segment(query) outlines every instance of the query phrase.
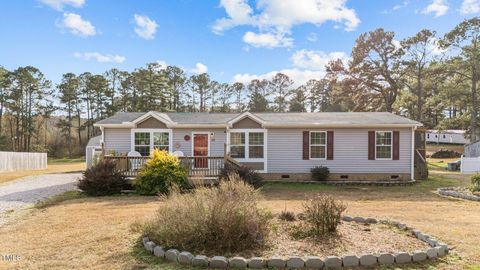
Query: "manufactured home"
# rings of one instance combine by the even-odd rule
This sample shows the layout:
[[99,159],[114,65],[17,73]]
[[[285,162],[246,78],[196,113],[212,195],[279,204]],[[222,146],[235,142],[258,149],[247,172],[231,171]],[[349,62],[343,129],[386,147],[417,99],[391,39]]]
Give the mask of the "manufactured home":
[[104,156],[121,161],[127,176],[134,176],[140,164],[138,160],[146,160],[155,148],[166,150],[184,160],[190,159],[188,173],[202,175],[202,171],[220,170],[227,158],[258,171],[267,179],[274,180],[286,179],[301,181],[311,180],[310,170],[317,166],[329,167],[331,181],[410,181],[416,178],[418,167],[425,163],[425,138],[421,123],[394,114],[383,112],[270,113],[164,113],[152,111],[144,113],[129,113],[121,112],[94,124],[101,130],[101,137],[97,145],[89,145],[93,149],[100,149]]
[[427,130],[426,133],[426,142],[428,143],[447,144],[466,144],[470,142],[470,140],[465,137],[467,131],[463,130]]

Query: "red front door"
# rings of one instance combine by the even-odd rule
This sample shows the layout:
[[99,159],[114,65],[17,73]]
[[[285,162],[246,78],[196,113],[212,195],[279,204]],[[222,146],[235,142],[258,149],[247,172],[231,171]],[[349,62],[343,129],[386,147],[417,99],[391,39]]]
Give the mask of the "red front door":
[[193,156],[195,157],[194,162],[194,167],[197,168],[208,168],[208,159],[204,158],[198,158],[201,157],[207,157],[208,155],[208,134],[194,134],[193,137]]

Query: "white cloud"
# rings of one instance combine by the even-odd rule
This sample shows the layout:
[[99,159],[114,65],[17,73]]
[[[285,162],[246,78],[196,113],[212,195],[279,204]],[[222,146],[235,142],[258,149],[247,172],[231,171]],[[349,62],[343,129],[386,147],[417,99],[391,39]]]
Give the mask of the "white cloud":
[[147,40],[154,39],[156,31],[157,31],[158,24],[153,20],[146,16],[135,14],[134,13],[134,18],[136,26],[134,30],[137,35],[142,38]]
[[460,12],[463,14],[469,14],[480,13],[480,0],[464,0],[460,8]]
[[317,51],[307,50],[303,49],[295,52],[292,56],[291,59],[294,67],[305,69],[316,70],[325,70],[325,66],[332,60],[340,59],[345,62],[349,59],[345,52],[336,52],[326,53],[322,51]]
[[67,5],[71,6],[75,8],[80,8],[84,6],[85,2],[85,0],[38,0],[42,3],[56,10],[61,11],[63,10],[64,6],[68,6]]
[[264,47],[268,48],[281,47],[291,47],[293,44],[293,39],[287,37],[283,34],[267,33],[259,33],[259,34],[249,31],[244,34],[243,39],[244,42],[254,47]]
[[268,80],[274,77],[278,73],[282,73],[286,75],[295,82],[294,83],[293,86],[296,87],[306,83],[309,79],[316,79],[318,80],[324,77],[326,71],[299,70],[301,69],[292,68],[294,69],[285,69],[273,71],[266,73],[258,75],[246,73],[242,74],[236,74],[233,78],[233,82],[240,82],[246,84],[248,84],[251,80],[256,79],[266,79]]
[[432,2],[425,8],[422,11],[423,14],[427,14],[434,13],[435,15],[435,17],[439,17],[445,15],[449,8],[445,0],[432,0]]
[[256,35],[264,35],[267,33],[273,36],[283,36],[293,41],[288,37],[291,33],[292,26],[303,24],[313,24],[317,26],[329,21],[343,24],[346,31],[352,31],[359,25],[360,21],[354,9],[346,7],[346,0],[310,0],[296,1],[274,0],[258,0],[256,6],[256,11],[248,4],[248,0],[220,0],[220,6],[224,8],[228,16],[217,20],[212,27],[213,32],[218,34],[233,27],[244,25],[251,26],[259,29],[261,33]]
[[167,62],[163,60],[158,60],[157,62],[156,60],[156,65],[157,63],[160,67],[160,70],[163,70],[167,68],[168,66]]
[[123,56],[117,55],[111,55],[109,54],[107,55],[96,52],[85,52],[81,53],[79,52],[75,52],[73,57],[79,58],[85,60],[96,60],[97,62],[104,63],[115,63],[120,64],[118,63],[122,63],[127,59]]
[[208,67],[205,65],[199,62],[198,64],[197,62],[195,68],[191,69],[190,71],[195,74],[200,74],[209,72],[208,71]]
[[294,53],[290,59],[292,62],[293,68],[288,68],[269,72],[261,74],[252,74],[246,73],[234,75],[233,80],[235,82],[240,82],[247,84],[254,79],[271,79],[279,72],[288,75],[294,82],[294,88],[306,83],[309,79],[316,79],[318,80],[324,77],[326,73],[325,66],[330,60],[341,59],[346,62],[348,59],[347,55],[343,52],[335,52],[327,53],[320,51],[315,51],[301,50]]
[[394,5],[392,8],[387,10],[384,10],[380,13],[385,14],[389,14],[393,13],[393,12],[404,8],[408,6],[410,2],[408,1],[410,0],[405,0],[399,4]]
[[62,27],[67,29],[73,34],[86,37],[87,36],[93,36],[97,34],[95,27],[88,21],[83,19],[80,15],[72,13],[64,13],[62,22],[60,23],[60,27]]

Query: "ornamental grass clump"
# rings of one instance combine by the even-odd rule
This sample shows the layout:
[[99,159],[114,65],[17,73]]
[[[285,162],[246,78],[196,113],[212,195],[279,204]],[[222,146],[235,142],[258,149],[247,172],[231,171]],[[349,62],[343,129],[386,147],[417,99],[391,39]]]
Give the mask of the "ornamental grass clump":
[[231,175],[229,181],[221,182],[218,186],[210,188],[204,187],[197,188],[190,193],[181,193],[177,191],[172,191],[169,196],[161,196],[162,203],[156,214],[155,218],[144,226],[144,234],[157,243],[168,248],[174,248],[199,254],[218,255],[257,249],[264,244],[269,233],[269,222],[271,215],[266,211],[258,207],[259,194],[249,185],[245,183],[236,175]]
[[166,151],[155,149],[152,154],[152,158],[148,160],[144,168],[139,173],[134,183],[135,189],[139,194],[145,195],[168,194],[173,187],[177,188],[181,190],[185,190],[189,187],[188,182],[186,169],[181,165],[179,160],[177,157],[170,154]]

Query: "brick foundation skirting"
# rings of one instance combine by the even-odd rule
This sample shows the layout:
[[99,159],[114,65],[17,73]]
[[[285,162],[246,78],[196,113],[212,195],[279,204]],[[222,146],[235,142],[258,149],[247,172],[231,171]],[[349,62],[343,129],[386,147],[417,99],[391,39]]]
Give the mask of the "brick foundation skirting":
[[[331,173],[327,181],[331,181],[350,182],[354,181],[357,182],[407,182],[411,181],[411,175],[403,173],[343,173]],[[305,182],[312,181],[311,173],[263,173],[262,175],[266,181],[286,181]]]

